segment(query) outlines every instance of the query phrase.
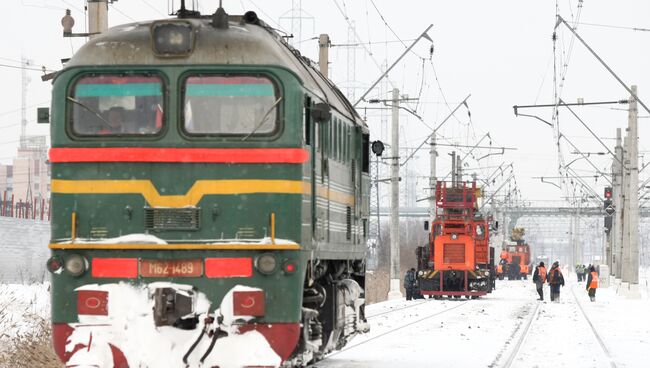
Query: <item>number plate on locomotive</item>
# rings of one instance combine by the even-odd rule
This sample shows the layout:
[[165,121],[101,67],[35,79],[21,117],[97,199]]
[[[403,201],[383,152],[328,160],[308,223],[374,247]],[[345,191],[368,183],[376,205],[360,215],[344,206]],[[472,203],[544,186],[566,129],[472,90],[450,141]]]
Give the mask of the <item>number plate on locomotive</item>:
[[200,260],[141,260],[140,269],[140,273],[142,277],[200,277],[203,273],[203,262]]

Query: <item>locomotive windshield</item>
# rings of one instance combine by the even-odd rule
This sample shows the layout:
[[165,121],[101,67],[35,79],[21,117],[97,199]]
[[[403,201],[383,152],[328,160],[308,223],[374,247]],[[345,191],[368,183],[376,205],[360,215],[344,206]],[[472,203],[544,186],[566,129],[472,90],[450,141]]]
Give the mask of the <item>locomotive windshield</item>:
[[148,135],[155,134],[162,129],[163,113],[163,81],[158,76],[142,75],[92,75],[83,77],[77,81],[73,88],[72,95],[67,98],[72,110],[71,125],[73,133],[80,136],[126,135]]
[[234,135],[247,137],[251,135],[270,135],[278,130],[278,106],[281,99],[277,94],[274,83],[266,77],[248,76],[192,76],[186,79],[184,87],[184,130],[191,134],[224,135]]

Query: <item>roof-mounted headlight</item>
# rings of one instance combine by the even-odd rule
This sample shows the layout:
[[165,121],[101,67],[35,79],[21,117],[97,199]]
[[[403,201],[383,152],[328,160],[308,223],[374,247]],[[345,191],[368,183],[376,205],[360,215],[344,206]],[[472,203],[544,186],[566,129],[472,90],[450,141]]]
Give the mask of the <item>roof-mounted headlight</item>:
[[194,47],[195,40],[194,33],[192,26],[189,22],[183,21],[162,21],[153,23],[151,27],[151,34],[153,51],[157,56],[164,57],[181,57],[186,56],[191,53]]

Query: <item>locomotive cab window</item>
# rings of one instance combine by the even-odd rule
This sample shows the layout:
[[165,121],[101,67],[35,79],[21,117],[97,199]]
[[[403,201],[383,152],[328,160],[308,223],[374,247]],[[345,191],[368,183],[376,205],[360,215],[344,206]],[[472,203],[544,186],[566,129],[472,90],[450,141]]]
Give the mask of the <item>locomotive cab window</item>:
[[164,83],[160,77],[148,75],[109,75],[105,74],[84,76],[75,83],[71,95],[67,98],[71,111],[71,119],[70,123],[73,133],[78,136],[103,136],[154,135],[162,129],[164,108],[163,97]]
[[184,83],[183,122],[184,129],[187,133],[195,135],[229,135],[246,137],[250,136],[270,136],[279,130],[279,107],[282,100],[277,87],[269,78],[261,76],[231,76],[195,75],[187,78]]

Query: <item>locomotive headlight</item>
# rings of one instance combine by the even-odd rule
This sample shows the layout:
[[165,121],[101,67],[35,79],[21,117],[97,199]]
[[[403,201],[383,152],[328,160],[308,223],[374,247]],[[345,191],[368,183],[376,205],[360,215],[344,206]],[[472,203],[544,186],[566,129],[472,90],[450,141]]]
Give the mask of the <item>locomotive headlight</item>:
[[262,273],[266,274],[270,274],[274,272],[277,266],[277,261],[274,255],[270,253],[266,253],[258,257],[256,261],[256,268]]
[[458,236],[458,234],[454,233],[451,234],[451,239],[453,240],[457,240]]
[[86,260],[82,256],[75,254],[65,257],[64,266],[65,270],[73,276],[77,277],[84,273],[86,269]]
[[151,27],[151,34],[154,53],[158,56],[167,57],[174,57],[185,56],[192,52],[194,45],[194,34],[190,23],[183,21],[163,21],[154,23]]
[[418,276],[421,276],[425,273],[423,272],[425,271],[421,270],[419,271],[418,272]]

